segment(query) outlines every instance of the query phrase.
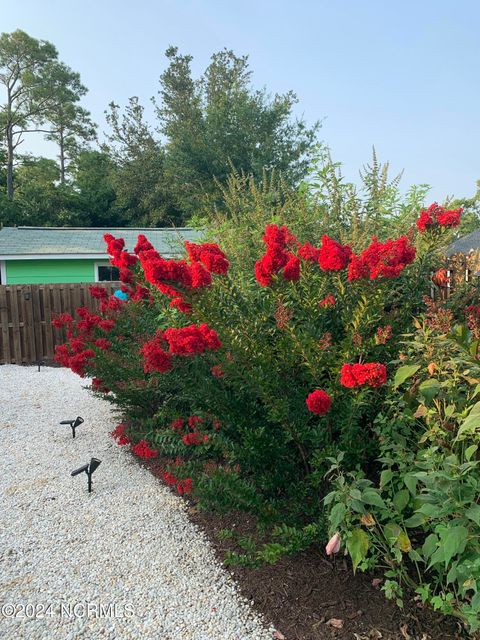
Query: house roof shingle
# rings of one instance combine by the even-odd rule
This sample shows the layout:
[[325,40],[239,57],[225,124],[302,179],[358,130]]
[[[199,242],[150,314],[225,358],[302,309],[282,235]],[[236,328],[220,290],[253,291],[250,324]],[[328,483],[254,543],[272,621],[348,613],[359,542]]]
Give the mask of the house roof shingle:
[[467,254],[472,251],[476,251],[480,250],[480,229],[477,229],[469,234],[458,239],[448,246],[446,253],[447,256],[450,257],[458,253]]
[[106,256],[106,246],[102,236],[106,233],[110,233],[116,237],[122,237],[125,241],[126,249],[132,253],[139,234],[144,234],[159,253],[166,257],[177,255],[181,252],[181,246],[184,240],[195,241],[201,238],[203,232],[190,228],[122,228],[24,227],[5,227],[0,230],[0,255],[13,258],[22,255],[53,255],[57,254],[88,255],[95,254]]

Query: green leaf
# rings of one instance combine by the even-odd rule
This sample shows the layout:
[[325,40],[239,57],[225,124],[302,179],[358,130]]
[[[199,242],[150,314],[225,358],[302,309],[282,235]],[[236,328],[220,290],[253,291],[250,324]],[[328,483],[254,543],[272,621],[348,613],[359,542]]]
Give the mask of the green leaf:
[[359,528],[355,528],[352,532],[347,541],[347,548],[352,560],[354,572],[362,560],[366,558],[369,546],[369,541],[368,536],[365,531]]
[[393,498],[393,503],[397,512],[401,513],[408,503],[409,502],[410,494],[407,489],[403,489],[398,491]]
[[336,503],[332,509],[329,516],[330,524],[332,529],[337,529],[343,520],[345,515],[347,511],[347,507],[342,503]]
[[433,378],[424,381],[420,384],[419,388],[419,392],[428,400],[432,400],[439,392],[441,387],[439,381]]
[[389,469],[386,469],[381,472],[380,481],[380,488],[382,488],[387,484],[388,484],[393,477],[393,471]]
[[385,525],[384,529],[384,533],[385,537],[392,547],[397,541],[402,531],[400,526],[394,522],[390,522]]
[[460,427],[457,434],[456,440],[462,439],[466,436],[475,434],[480,428],[480,416],[477,414],[473,414],[471,413],[463,422]]
[[395,375],[394,382],[394,387],[398,387],[406,380],[412,376],[420,369],[420,365],[404,365],[397,370]]
[[408,474],[404,476],[404,482],[406,486],[410,492],[412,496],[415,496],[416,494],[417,481],[415,477]]
[[416,550],[412,549],[411,549],[408,554],[410,559],[413,561],[418,562],[422,562],[423,560],[421,556]]
[[419,526],[425,523],[426,519],[426,518],[423,514],[419,513],[414,513],[411,517],[407,519],[404,523],[407,528],[414,528]]
[[374,489],[368,489],[363,492],[362,499],[364,503],[382,508],[387,508],[383,500],[379,494]]
[[478,448],[478,445],[470,445],[465,451],[465,457],[467,461],[470,461],[473,456],[476,452]]
[[457,567],[455,563],[450,569],[447,574],[446,580],[448,584],[452,583],[457,577]]
[[474,522],[479,526],[480,526],[480,505],[474,504],[472,504],[465,512],[466,517]]
[[437,547],[438,543],[438,538],[436,534],[432,533],[426,538],[422,547],[422,553],[424,557],[429,558],[433,554]]
[[427,504],[423,504],[419,509],[418,508],[416,513],[420,513],[424,515],[428,518],[431,518],[439,514],[440,509],[439,505],[437,505],[426,503]]
[[444,553],[445,567],[446,569],[451,559],[456,555],[464,551],[468,534],[466,527],[460,526],[453,526],[445,530],[441,535],[441,543]]

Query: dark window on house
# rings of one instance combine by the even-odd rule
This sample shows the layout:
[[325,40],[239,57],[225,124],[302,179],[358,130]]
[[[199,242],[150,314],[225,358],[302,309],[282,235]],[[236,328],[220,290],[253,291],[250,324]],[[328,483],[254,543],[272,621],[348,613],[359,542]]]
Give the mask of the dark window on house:
[[105,281],[119,281],[119,269],[112,266],[106,265],[104,266],[98,266],[98,281],[102,282]]

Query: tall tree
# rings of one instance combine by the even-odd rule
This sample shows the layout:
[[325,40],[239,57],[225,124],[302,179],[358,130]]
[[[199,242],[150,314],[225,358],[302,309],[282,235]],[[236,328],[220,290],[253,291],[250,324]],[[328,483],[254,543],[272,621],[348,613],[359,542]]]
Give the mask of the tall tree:
[[213,55],[209,66],[199,80],[193,80],[191,72],[191,56],[181,55],[176,47],[170,47],[166,53],[170,64],[160,79],[159,101],[156,111],[159,121],[159,129],[166,137],[166,172],[177,183],[179,203],[191,214],[198,208],[204,195],[215,197],[218,193],[214,178],[223,183],[234,168],[261,180],[265,169],[277,169],[289,184],[294,185],[305,175],[309,161],[315,148],[318,123],[309,128],[303,119],[294,118],[293,109],[297,99],[293,92],[271,97],[265,90],[254,90],[251,85],[251,73],[246,56],[240,57],[226,49]]
[[52,128],[47,135],[47,139],[56,143],[59,149],[60,180],[63,185],[66,180],[67,161],[74,155],[79,153],[83,143],[93,141],[96,136],[96,126],[90,118],[90,113],[78,104],[80,100],[89,90],[81,83],[79,74],[73,71],[63,63],[59,63],[55,69],[55,84],[57,88],[55,99],[51,103],[46,116]]
[[5,141],[7,156],[7,195],[10,200],[14,197],[13,170],[16,150],[23,140],[23,135],[30,131],[38,131],[45,119],[52,102],[56,87],[52,79],[52,74],[58,55],[54,45],[44,40],[37,40],[20,30],[10,33],[1,33],[0,38],[0,83],[4,85],[6,93],[6,101],[0,109],[0,125]]
[[122,114],[119,105],[111,103],[105,116],[111,129],[103,148],[111,157],[114,163],[112,178],[117,197],[117,207],[126,223],[131,225],[162,226],[183,223],[182,213],[176,204],[171,187],[165,176],[165,152],[161,142],[155,139],[153,131],[145,120],[144,110],[137,97],[132,97]]

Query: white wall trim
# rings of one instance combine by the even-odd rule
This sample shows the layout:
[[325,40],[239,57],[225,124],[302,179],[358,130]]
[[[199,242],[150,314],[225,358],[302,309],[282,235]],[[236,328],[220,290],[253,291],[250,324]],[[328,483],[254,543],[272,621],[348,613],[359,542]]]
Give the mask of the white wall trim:
[[7,280],[6,269],[5,261],[1,260],[0,261],[0,277],[1,285],[3,285],[7,284]]
[[43,259],[47,260],[72,259],[85,259],[108,260],[110,255],[106,254],[14,254],[16,255],[8,254],[0,254],[0,261],[15,260],[39,260]]

